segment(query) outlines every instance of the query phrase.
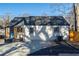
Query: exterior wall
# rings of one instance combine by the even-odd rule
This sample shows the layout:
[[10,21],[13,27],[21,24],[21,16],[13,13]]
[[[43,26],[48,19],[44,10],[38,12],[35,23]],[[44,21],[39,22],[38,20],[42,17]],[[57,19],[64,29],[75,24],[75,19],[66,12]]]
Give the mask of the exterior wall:
[[[37,50],[41,49],[45,47],[48,47],[52,45],[52,40],[56,39],[55,38],[55,35],[54,28],[57,27],[57,26],[24,26],[25,30],[25,38],[24,36],[25,42],[30,42],[30,49],[32,49],[31,52],[33,52]],[[59,35],[62,35],[64,40],[68,40],[69,31],[67,30],[69,30],[67,26],[59,26],[61,27],[58,26],[60,28],[60,32],[61,32]],[[32,27],[34,28],[34,32],[30,34],[29,33],[29,28]],[[58,33],[56,34],[58,35]]]
[[[58,27],[56,26],[33,26],[34,30],[35,31],[31,34],[29,34],[29,28],[32,26],[25,26],[25,33],[26,37],[28,37],[32,40],[39,40],[40,39],[44,41],[49,40],[51,40],[51,36],[53,38],[55,33],[54,32],[55,27]],[[69,30],[67,26],[61,26],[59,32],[60,30],[60,35],[63,36],[63,39],[67,39],[68,37],[67,36],[69,35],[68,30]],[[38,35],[38,36],[37,37],[37,35]],[[39,37],[41,38],[38,38]]]
[[7,27],[5,29],[5,36],[6,38],[5,37],[6,40],[10,38],[10,29],[11,28]]

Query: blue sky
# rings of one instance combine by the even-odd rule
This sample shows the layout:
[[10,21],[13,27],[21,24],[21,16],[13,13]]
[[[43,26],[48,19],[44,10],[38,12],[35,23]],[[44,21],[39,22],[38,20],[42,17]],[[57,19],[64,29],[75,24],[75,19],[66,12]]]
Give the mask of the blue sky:
[[57,16],[55,15],[60,15],[61,14],[59,10],[57,9],[62,9],[64,13],[65,12],[69,12],[67,11],[71,10],[72,6],[72,4],[56,4],[42,3],[3,3],[1,4],[0,5],[0,15],[5,15],[3,14],[9,13],[13,15],[19,15],[24,14],[22,13],[28,14],[32,16],[37,16],[45,14],[49,15],[53,16],[51,15]]

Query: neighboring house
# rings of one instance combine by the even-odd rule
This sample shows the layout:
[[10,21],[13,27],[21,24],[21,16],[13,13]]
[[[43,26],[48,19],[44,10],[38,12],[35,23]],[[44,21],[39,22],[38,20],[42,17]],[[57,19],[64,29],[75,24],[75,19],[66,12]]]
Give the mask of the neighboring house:
[[[17,28],[16,33],[17,31],[17,33],[13,35],[20,40],[22,37],[23,41],[28,42],[30,42],[32,44],[30,45],[32,50],[35,50],[31,52],[33,52],[45,46],[49,46],[49,43],[46,42],[52,42],[54,40],[58,39],[58,36],[62,36],[63,41],[64,40],[68,40],[69,38],[69,25],[65,19],[61,16],[45,16],[47,17],[43,16],[31,16],[27,17],[16,17],[11,21],[10,26],[10,27]],[[21,30],[18,34],[17,30],[19,30],[20,27],[21,29]],[[43,45],[44,44],[46,45]]]
[[0,24],[0,44],[4,44],[5,42],[5,30]]

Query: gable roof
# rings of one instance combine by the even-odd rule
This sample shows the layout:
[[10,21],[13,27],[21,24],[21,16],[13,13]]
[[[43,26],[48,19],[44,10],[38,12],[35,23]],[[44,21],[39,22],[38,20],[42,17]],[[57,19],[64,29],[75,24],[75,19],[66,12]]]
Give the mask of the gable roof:
[[24,22],[25,25],[53,25],[51,26],[56,25],[59,26],[57,25],[64,26],[69,26],[68,22],[63,18],[65,17],[59,16],[46,16],[48,17],[44,16],[30,16],[28,17],[16,17],[10,22],[10,26],[15,26],[22,22]]

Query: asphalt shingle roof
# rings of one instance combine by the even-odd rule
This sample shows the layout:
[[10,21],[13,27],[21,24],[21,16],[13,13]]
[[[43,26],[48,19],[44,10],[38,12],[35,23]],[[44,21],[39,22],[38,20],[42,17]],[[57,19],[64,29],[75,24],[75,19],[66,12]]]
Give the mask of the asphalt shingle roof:
[[59,16],[46,16],[48,17],[42,16],[31,16],[29,17],[16,17],[11,21],[10,26],[15,26],[23,21],[24,21],[24,24],[27,25],[56,25],[59,26],[57,25],[64,26],[69,26],[68,22],[63,18],[65,17]]

